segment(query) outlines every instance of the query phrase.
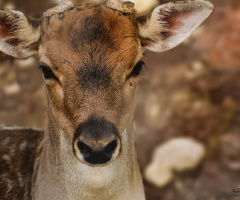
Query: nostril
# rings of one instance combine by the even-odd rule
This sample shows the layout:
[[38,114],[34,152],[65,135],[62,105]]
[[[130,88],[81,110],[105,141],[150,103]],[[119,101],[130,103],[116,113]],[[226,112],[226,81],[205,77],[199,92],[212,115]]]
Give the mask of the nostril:
[[122,147],[120,134],[117,128],[113,123],[102,118],[94,117],[90,117],[89,119],[81,123],[77,128],[74,134],[73,141],[72,146],[73,144],[73,150],[74,156],[84,164],[104,164],[110,161],[112,161],[118,158],[121,152]]
[[80,141],[78,144],[78,147],[81,152],[82,153],[84,157],[89,157],[91,153],[93,150],[93,149],[84,143]]
[[117,141],[115,140],[109,143],[109,144],[105,146],[104,151],[107,155],[109,157],[111,157],[115,150],[117,146]]
[[80,153],[85,161],[91,164],[102,164],[106,163],[112,159],[113,155],[116,150],[118,145],[117,140],[113,140],[112,142],[108,143],[105,147],[101,147],[93,148],[82,141],[79,141],[77,144],[78,150],[79,148]]

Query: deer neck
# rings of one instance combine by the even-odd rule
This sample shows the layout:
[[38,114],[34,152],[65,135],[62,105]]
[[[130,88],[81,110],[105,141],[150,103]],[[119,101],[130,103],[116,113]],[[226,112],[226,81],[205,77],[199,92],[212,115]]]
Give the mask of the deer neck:
[[141,200],[145,199],[144,194],[141,176],[139,170],[134,145],[134,138],[132,132],[132,123],[126,128],[122,134],[122,152],[118,159],[106,165],[94,167],[81,163],[74,155],[72,149],[72,143],[66,138],[66,134],[50,119],[42,145],[42,151],[38,161],[35,167],[35,174],[36,178],[33,190],[33,198],[40,200],[53,199],[90,200],[103,200],[107,199],[116,200],[136,200]]

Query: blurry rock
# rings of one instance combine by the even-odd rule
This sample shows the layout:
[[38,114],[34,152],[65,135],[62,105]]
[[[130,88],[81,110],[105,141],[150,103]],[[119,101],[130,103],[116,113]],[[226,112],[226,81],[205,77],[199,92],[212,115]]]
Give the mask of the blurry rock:
[[20,88],[18,84],[16,83],[12,83],[14,84],[9,85],[4,88],[4,93],[6,96],[10,96],[19,94],[20,92]]
[[158,187],[163,187],[167,185],[171,182],[173,178],[173,174],[171,170],[172,169],[170,169],[166,167],[156,163],[152,163],[146,168],[145,173],[145,178],[151,183],[155,186]]
[[158,187],[163,187],[167,185],[173,178],[173,171],[182,172],[186,170],[193,169],[202,161],[206,154],[205,147],[200,143],[190,138],[175,138],[177,139],[172,139],[161,145],[155,150],[152,161],[145,171],[145,177],[149,182]]

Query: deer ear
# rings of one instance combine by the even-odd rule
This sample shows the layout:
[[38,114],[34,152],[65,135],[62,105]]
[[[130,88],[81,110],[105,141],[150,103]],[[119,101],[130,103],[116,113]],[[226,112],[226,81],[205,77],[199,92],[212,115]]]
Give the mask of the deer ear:
[[40,41],[40,20],[29,18],[28,18],[22,13],[18,11],[4,11],[0,10],[0,51],[17,58],[25,58],[35,54],[37,54]]
[[156,52],[162,52],[170,49],[180,44],[211,14],[213,10],[213,5],[207,1],[199,0],[189,1],[172,3],[168,3],[160,6],[156,8],[150,13],[146,15],[137,17],[137,20],[139,28],[139,35],[142,47]]

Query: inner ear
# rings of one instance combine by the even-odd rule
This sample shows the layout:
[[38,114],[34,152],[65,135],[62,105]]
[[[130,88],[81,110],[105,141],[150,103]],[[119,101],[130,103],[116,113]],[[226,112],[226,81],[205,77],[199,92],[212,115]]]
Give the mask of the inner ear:
[[207,1],[200,0],[196,1],[190,1],[171,3],[165,4],[155,8],[153,12],[146,15],[138,17],[137,19],[139,27],[139,35],[141,42],[142,46],[148,49],[156,52],[160,52],[168,50],[178,45],[186,39],[213,11],[213,5]]
[[17,28],[15,22],[20,18],[16,15],[12,13],[10,15],[9,12],[5,11],[0,11],[0,28],[1,26],[0,33],[0,38],[5,38],[7,43],[11,43],[8,40],[13,37],[14,37],[14,30],[18,29]]
[[40,41],[40,26],[41,22],[40,20],[26,17],[23,13],[16,11],[0,11],[0,51],[1,51],[9,55],[20,58],[25,58],[37,53]]

